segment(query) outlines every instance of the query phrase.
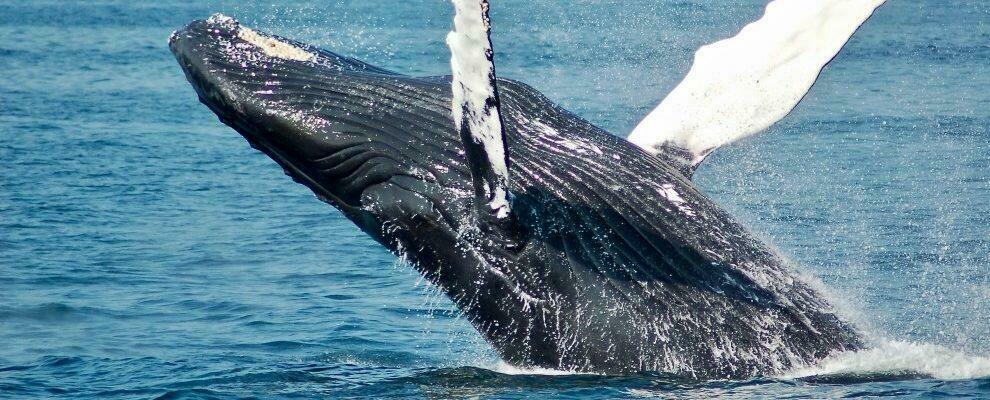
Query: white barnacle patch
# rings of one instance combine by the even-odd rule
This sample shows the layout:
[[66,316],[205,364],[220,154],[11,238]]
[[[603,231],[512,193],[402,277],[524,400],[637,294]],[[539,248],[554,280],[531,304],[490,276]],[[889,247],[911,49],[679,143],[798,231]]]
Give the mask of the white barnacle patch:
[[220,13],[217,13],[210,16],[206,21],[211,25],[218,25],[222,26],[226,28],[232,28],[238,25],[237,21],[233,18]]
[[[258,32],[246,27],[239,25],[238,21],[228,16],[221,14],[215,14],[206,20],[211,25],[216,26],[223,29],[236,31],[237,37],[246,42],[246,45],[255,47],[268,57],[275,58],[299,61],[313,61],[317,59],[316,55],[299,47]],[[244,48],[244,45],[234,45],[235,48]]]
[[677,209],[686,215],[692,217],[696,215],[695,211],[689,206],[685,200],[676,190],[673,184],[664,184],[658,189],[658,193],[664,198],[674,204]]
[[306,62],[316,60],[316,55],[301,48],[274,38],[259,33],[249,28],[241,27],[238,31],[238,36],[247,42],[252,44],[261,49],[264,53],[270,57]]

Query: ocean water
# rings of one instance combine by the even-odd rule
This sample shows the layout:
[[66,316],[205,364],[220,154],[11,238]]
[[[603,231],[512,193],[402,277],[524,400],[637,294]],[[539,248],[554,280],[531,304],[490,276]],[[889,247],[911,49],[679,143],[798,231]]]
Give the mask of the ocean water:
[[[661,398],[990,397],[990,5],[981,0],[890,0],[856,35],[793,114],[766,133],[718,151],[700,169],[694,180],[708,193],[789,258],[798,269],[827,285],[829,295],[868,332],[877,348],[779,376],[740,381],[697,382],[660,374],[612,376],[517,370],[503,364],[446,299],[330,207],[324,205],[200,105],[165,45],[169,33],[189,21],[221,11],[259,29],[310,42],[409,74],[446,74],[450,55],[442,40],[450,27],[451,7],[445,0],[281,2],[91,1],[84,2],[0,0],[0,398],[533,398]],[[499,0],[493,5],[494,39],[500,75],[524,80],[579,114],[623,137],[683,76],[698,45],[729,36],[762,13],[763,1],[646,0],[550,1]]]

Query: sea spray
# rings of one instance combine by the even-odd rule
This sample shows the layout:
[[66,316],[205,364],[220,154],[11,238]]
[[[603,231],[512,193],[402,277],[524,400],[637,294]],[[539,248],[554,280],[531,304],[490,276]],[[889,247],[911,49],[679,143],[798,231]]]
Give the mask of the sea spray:
[[796,369],[781,376],[785,378],[792,379],[815,376],[847,374],[852,375],[866,375],[890,373],[912,373],[930,376],[937,379],[952,380],[980,378],[990,376],[990,357],[970,355],[938,345],[903,341],[887,340],[869,349],[838,354],[824,360],[816,366]]

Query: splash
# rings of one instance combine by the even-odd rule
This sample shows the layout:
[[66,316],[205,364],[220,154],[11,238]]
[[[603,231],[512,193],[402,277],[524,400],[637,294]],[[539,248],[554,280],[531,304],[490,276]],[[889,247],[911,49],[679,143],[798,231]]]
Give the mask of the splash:
[[499,363],[490,370],[507,375],[536,375],[555,376],[578,375],[599,375],[601,374],[579,372],[575,371],[548,369],[549,368],[529,367],[524,368],[522,367],[513,366],[500,360]]
[[850,374],[863,375],[882,373],[897,373],[910,372],[945,380],[975,379],[990,376],[990,358],[970,355],[938,345],[912,342],[890,340],[882,343],[875,347],[860,351],[843,353],[824,360],[816,366],[797,369],[784,374],[781,378],[792,379],[828,375]]
[[[824,360],[818,366],[798,368],[777,377],[788,380],[814,377],[840,375],[868,375],[907,374],[928,376],[942,380],[963,380],[990,377],[990,357],[970,355],[938,345],[904,341],[889,340],[873,348],[859,351],[842,353]],[[535,375],[556,376],[579,375],[601,375],[601,374],[542,368],[514,366],[499,360],[496,365],[489,365],[482,367],[498,373],[509,375]]]

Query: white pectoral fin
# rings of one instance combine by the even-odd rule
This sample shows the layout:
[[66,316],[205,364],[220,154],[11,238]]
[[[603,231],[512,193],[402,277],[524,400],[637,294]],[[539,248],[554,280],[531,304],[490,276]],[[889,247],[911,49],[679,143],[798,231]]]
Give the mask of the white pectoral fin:
[[455,127],[459,131],[472,176],[477,206],[485,210],[485,214],[499,220],[508,217],[511,211],[508,168],[509,162],[501,114],[490,35],[490,23],[487,0],[451,0],[455,7],[454,30],[447,35],[447,43],[451,51],[452,83],[452,111]]
[[697,51],[693,65],[685,78],[630,134],[629,140],[650,152],[681,163],[679,167],[689,175],[704,158],[716,148],[762,131],[783,118],[799,103],[817,79],[823,67],[836,55],[855,32],[885,0],[774,0],[769,3],[762,18],[746,26],[734,37],[704,46]]

